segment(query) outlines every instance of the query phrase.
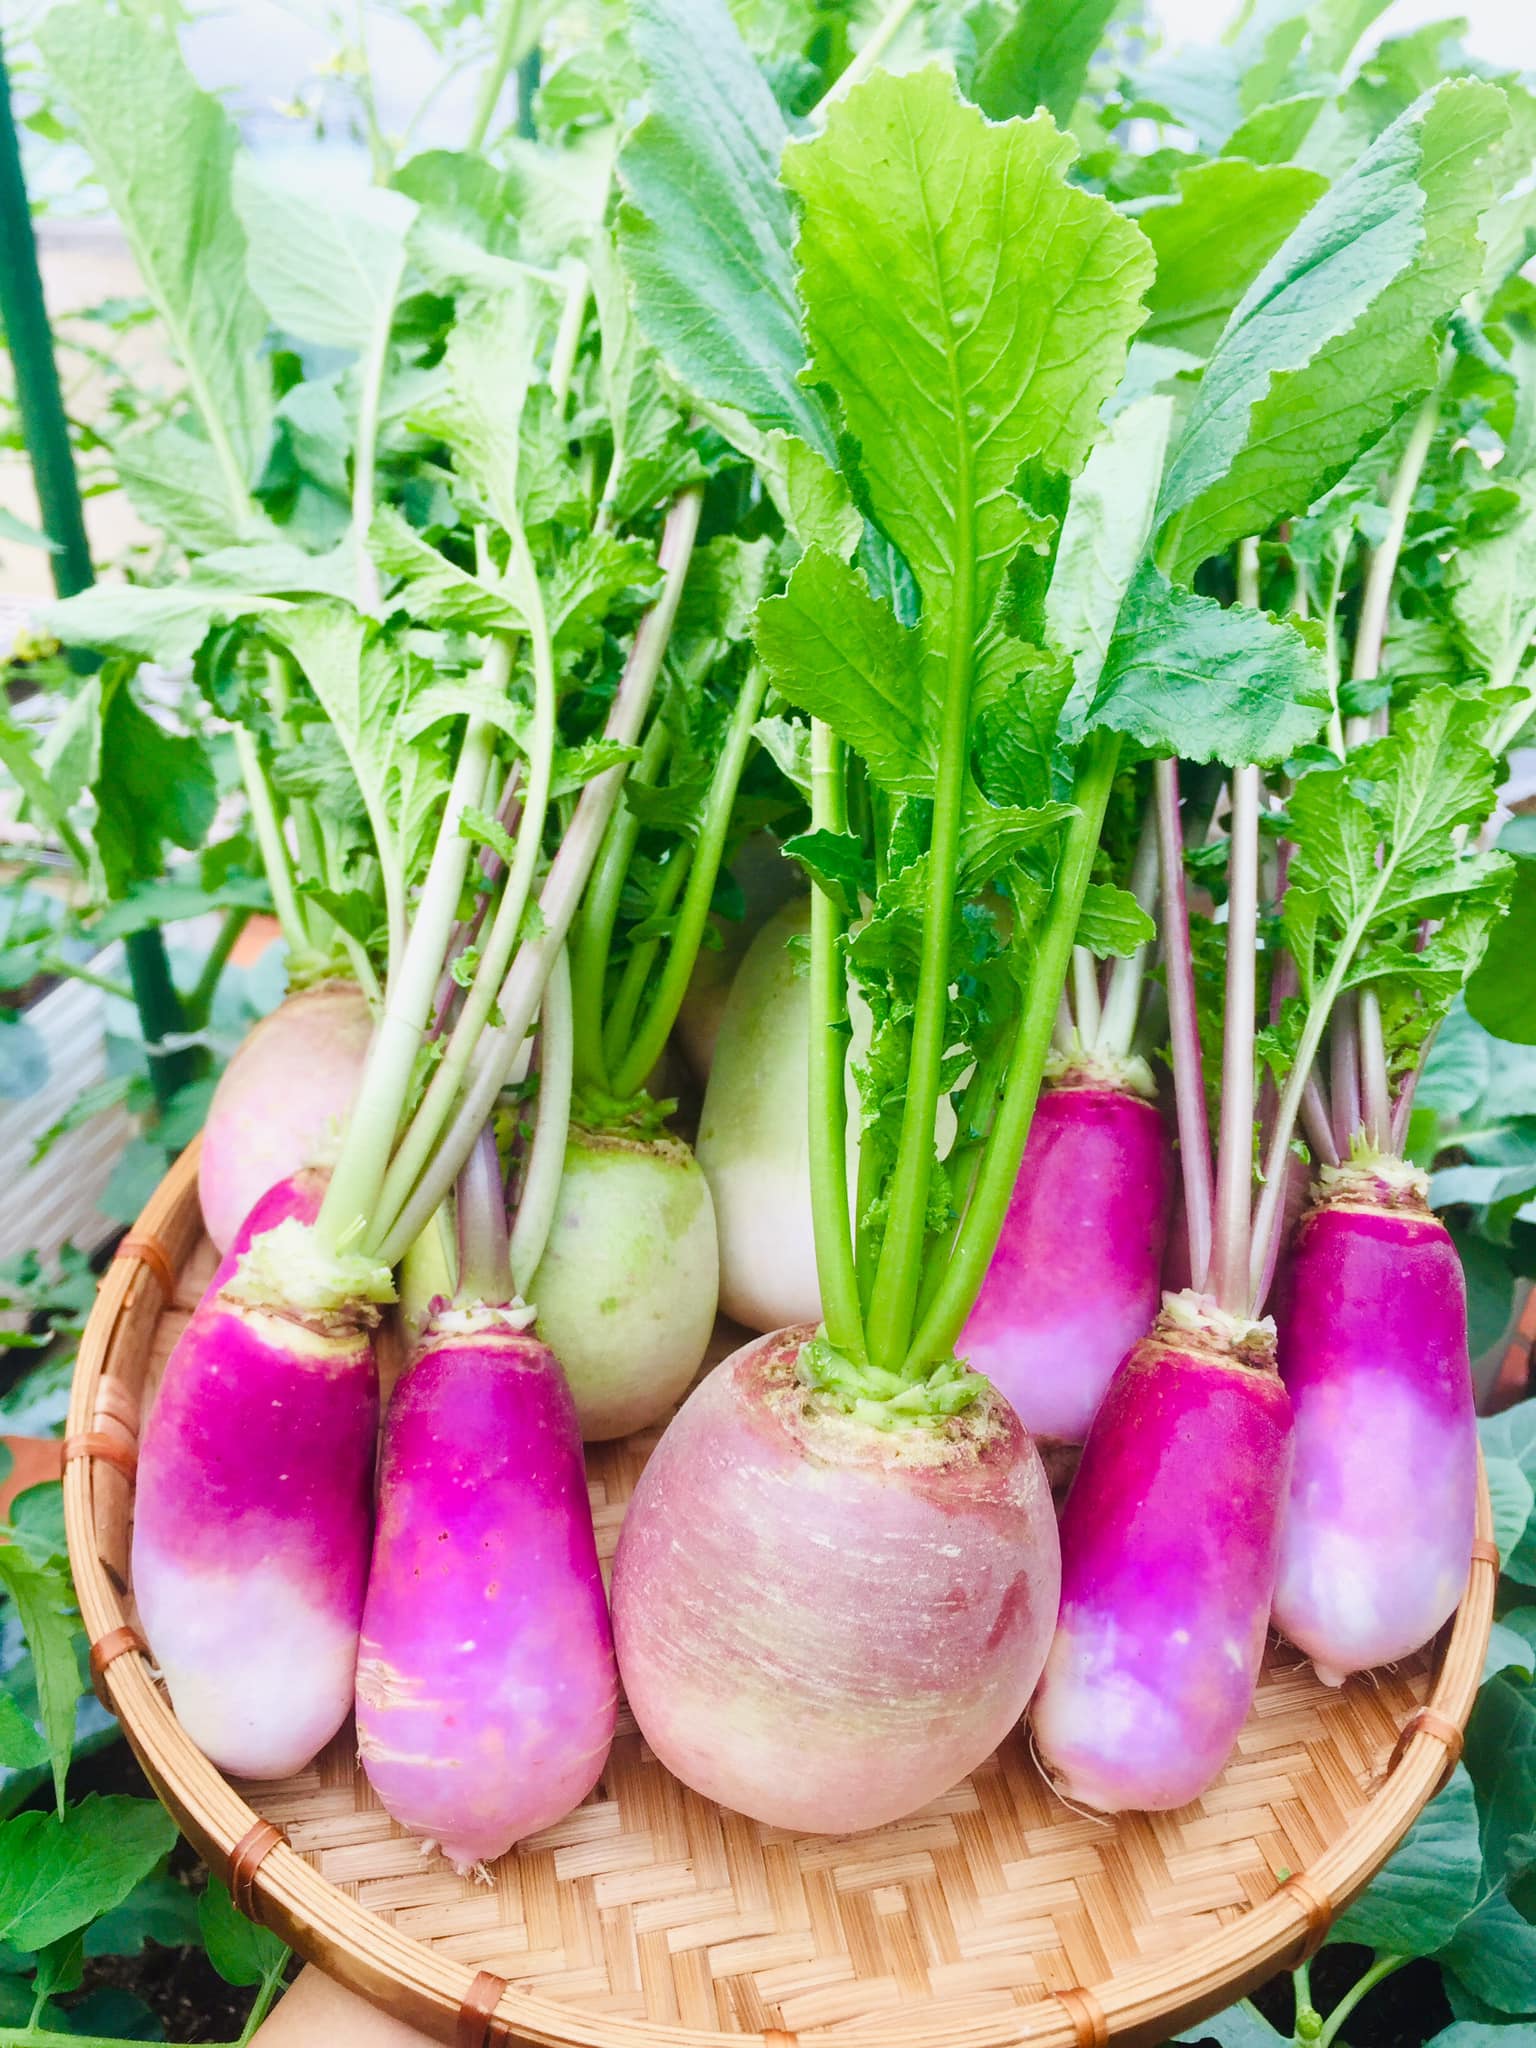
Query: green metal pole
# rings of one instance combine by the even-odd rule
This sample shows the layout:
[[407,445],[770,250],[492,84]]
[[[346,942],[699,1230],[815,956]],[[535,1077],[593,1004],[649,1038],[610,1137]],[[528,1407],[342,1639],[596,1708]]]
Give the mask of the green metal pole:
[[[3,50],[0,44],[0,320],[12,360],[18,406],[35,484],[42,527],[55,546],[50,561],[54,585],[62,598],[91,586],[94,576],[37,255]],[[162,1108],[195,1074],[191,1050],[158,1054],[152,1049],[185,1026],[160,929],[135,933],[125,942],[131,981],[149,1056],[149,1072],[156,1099]]]

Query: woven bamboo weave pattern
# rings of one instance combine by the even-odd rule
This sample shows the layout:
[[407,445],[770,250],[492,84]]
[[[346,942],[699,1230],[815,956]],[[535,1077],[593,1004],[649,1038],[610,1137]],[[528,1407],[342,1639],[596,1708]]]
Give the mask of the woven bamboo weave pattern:
[[[1290,1647],[1272,1643],[1257,1700],[1232,1763],[1199,1803],[1175,1813],[1110,1822],[1071,1811],[1049,1790],[1018,1735],[970,1779],[908,1821],[856,1839],[793,1838],[714,1807],[667,1775],[625,1719],[603,1780],[586,1805],[494,1866],[489,1885],[460,1879],[390,1822],[356,1766],[349,1730],[305,1773],[280,1785],[228,1787],[180,1734],[140,1655],[116,1654],[104,1678],[151,1776],[205,1852],[224,1861],[258,1815],[286,1834],[254,1879],[262,1916],[345,1980],[446,2040],[478,1971],[508,1980],[489,2040],[627,2044],[627,2048],[747,2039],[888,2048],[981,2048],[1086,2041],[1106,2025],[1114,2039],[1157,2041],[1298,1957],[1386,1855],[1435,1786],[1474,1692],[1491,1609],[1493,1567],[1480,1563],[1447,1646],[1332,1693]],[[114,1331],[83,1351],[71,1430],[123,1425],[123,1392],[145,1400],[214,1260],[198,1233],[191,1175],[178,1167],[156,1230],[180,1271],[169,1309],[147,1268],[102,1290]],[[71,1539],[92,1639],[135,1619],[126,1599],[129,1486],[109,1460],[70,1466]],[[654,1437],[591,1449],[589,1479],[601,1554],[611,1558],[626,1504]],[[1433,1706],[1389,1773],[1403,1726]]]

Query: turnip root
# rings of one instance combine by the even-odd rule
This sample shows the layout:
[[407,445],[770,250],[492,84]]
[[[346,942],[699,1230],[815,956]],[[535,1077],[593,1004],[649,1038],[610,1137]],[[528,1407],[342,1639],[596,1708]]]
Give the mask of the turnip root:
[[291,996],[253,1029],[221,1075],[206,1119],[199,1165],[199,1192],[205,1228],[222,1254],[258,1198],[278,1181],[308,1166],[327,1163],[334,1151],[360,1081],[372,1031],[368,1002],[354,983],[331,980]]
[[1198,1295],[1169,1297],[1151,1335],[1138,1345],[1115,1377],[1089,1436],[1062,1518],[1063,1582],[1060,1621],[1030,1715],[1041,1763],[1066,1799],[1104,1812],[1175,1809],[1198,1796],[1228,1758],[1251,1702],[1263,1652],[1278,1560],[1278,1527],[1290,1466],[1290,1402],[1274,1368],[1272,1325],[1241,1322]]
[[720,1251],[720,1306],[726,1316],[762,1332],[819,1318],[821,1309],[811,1213],[807,1098],[810,1020],[805,965],[795,941],[809,930],[810,908],[804,899],[790,903],[770,919],[751,946],[732,987],[719,1032],[701,1116],[696,1151],[713,1199]]
[[[350,1705],[369,1547],[379,1397],[371,1337],[354,1319],[273,1312],[238,1300],[239,1274],[221,1292],[205,1297],[172,1352],[144,1434],[138,1469],[132,1564],[136,1598],[146,1635],[184,1729],[218,1766],[238,1777],[281,1778],[306,1765],[345,1721]],[[270,1234],[242,1259],[242,1273],[273,1239]]]
[[494,1307],[441,1313],[394,1390],[385,1424],[378,1523],[357,1668],[358,1750],[370,1782],[395,1820],[435,1843],[461,1872],[489,1861],[578,1805],[599,1778],[613,1737],[617,1689],[611,1635],[598,1565],[574,1405],[552,1352],[517,1327],[522,1316]]
[[1041,1094],[1000,1240],[957,1350],[1004,1394],[1039,1443],[1082,1444],[1117,1367],[1150,1326],[1159,1301],[1161,1268],[1172,1194],[1170,1149],[1161,1116],[1145,1095],[1087,1073]]
[[684,1393],[703,1362],[715,1321],[719,1268],[714,1212],[708,1184],[691,1152],[681,1141],[575,1129],[566,1145],[558,1208],[529,1292],[537,1310],[539,1335],[559,1359],[569,1382],[586,1441],[621,1437],[663,1419]]
[[671,1425],[643,1474],[625,1520],[613,1577],[615,1639],[626,1694],[648,1744],[673,1773],[698,1792],[772,1826],[833,1834],[884,1824],[939,1796],[983,1760],[1019,1718],[1037,1679],[1055,1617],[1061,1564],[1048,1488],[1038,1456],[1010,1410],[987,1388],[966,1410],[933,1426],[878,1427],[814,1392],[799,1375],[799,1352],[813,1331],[799,1327],[748,1343],[700,1383]]
[[1310,1658],[1325,1684],[1405,1656],[1429,1641],[1455,1608],[1466,1584],[1475,1529],[1477,1454],[1463,1274],[1450,1234],[1425,1205],[1423,1177],[1399,1161],[1377,1157],[1323,1172],[1319,1205],[1304,1219],[1295,1242],[1280,1326],[1279,1364],[1296,1412],[1295,1462],[1282,1533],[1274,1622]]

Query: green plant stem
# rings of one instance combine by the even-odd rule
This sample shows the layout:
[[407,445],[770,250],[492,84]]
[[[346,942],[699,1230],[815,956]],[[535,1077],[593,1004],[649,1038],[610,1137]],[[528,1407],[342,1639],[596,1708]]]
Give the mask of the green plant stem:
[[[809,1075],[809,1141],[812,1217],[825,1332],[833,1347],[853,1363],[865,1363],[866,1346],[848,1205],[845,1072],[849,1037],[845,964],[842,956],[843,914],[825,888],[812,886]],[[846,750],[829,727],[814,719],[811,728],[812,830],[839,833],[847,831]]]
[[546,1246],[558,1202],[569,1131],[573,1075],[573,1024],[571,978],[567,950],[562,946],[554,961],[545,987],[539,1015],[539,1089],[533,1134],[511,1235],[510,1258],[513,1281],[520,1297],[527,1299]]
[[948,1359],[974,1302],[1001,1233],[1034,1112],[1078,924],[1121,751],[1120,735],[1097,730],[1082,743],[1073,795],[1077,811],[1067,828],[1050,903],[1036,948],[998,1112],[986,1144],[967,1215],[948,1255],[947,1271],[909,1347],[908,1367],[910,1371]]
[[387,184],[392,170],[392,153],[378,118],[377,103],[367,39],[365,0],[355,0],[354,15],[356,41],[361,68],[358,83],[358,96],[362,106],[369,147],[373,182],[380,185]]
[[50,955],[42,958],[38,964],[39,972],[44,975],[78,981],[115,999],[134,1002],[134,992],[131,984],[116,980],[73,962],[62,956]]
[[16,399],[33,474],[42,528],[55,547],[48,564],[60,597],[75,595],[93,583],[93,570],[25,186],[3,49],[0,43],[0,321],[13,369]]
[[884,15],[846,68],[823,96],[812,114],[820,114],[864,80],[878,65],[916,7],[918,0],[892,0]]
[[[298,850],[298,864],[300,872],[323,877],[328,884],[333,881],[327,848],[312,801],[306,798],[289,798],[286,812],[293,826]],[[288,716],[292,699],[292,664],[287,656],[270,647],[266,652],[269,702],[281,747],[296,745],[297,736]]]
[[1368,1143],[1379,1152],[1388,1149],[1391,1141],[1391,1111],[1389,1074],[1379,997],[1372,986],[1360,988],[1357,996],[1360,1070],[1365,1133]]
[[[640,831],[640,817],[626,804],[617,806],[607,830],[577,924],[572,975],[575,1024],[575,1071],[579,1080],[610,1092],[602,1038],[605,984],[613,934],[627,874]],[[670,746],[671,736],[662,719],[653,721],[638,759],[631,769],[630,779],[643,786],[655,785]]]
[[[1351,670],[1351,681],[1370,682],[1379,677],[1394,582],[1412,506],[1441,414],[1439,380],[1420,408],[1396,472],[1389,498],[1386,532],[1371,559],[1362,596]],[[1369,721],[1353,717],[1346,728],[1346,745],[1356,745],[1365,735]]]
[[235,750],[263,865],[273,897],[274,907],[291,959],[309,952],[311,943],[307,921],[296,891],[290,856],[276,808],[275,800],[252,733],[239,724],[233,728]]
[[[522,942],[499,992],[500,1024],[484,1032],[453,1120],[378,1252],[382,1260],[395,1263],[445,1197],[460,1161],[491,1110],[537,1010],[555,956],[565,942],[620,795],[625,770],[622,763],[586,783],[540,893],[541,931]],[[631,747],[643,726],[672,631],[695,544],[702,507],[702,491],[692,488],[679,494],[667,516],[658,557],[664,588],[639,624],[605,727],[606,739]]]
[[378,436],[383,387],[393,323],[394,295],[391,291],[388,308],[380,313],[362,367],[351,501],[353,541],[356,553],[358,607],[367,614],[377,610],[379,598],[378,575],[367,546],[373,516]]
[[466,151],[474,155],[482,149],[509,73],[519,58],[517,44],[523,18],[522,0],[504,0],[497,20],[496,33],[490,60],[482,76],[474,113],[465,142]]
[[[896,1373],[908,1354],[925,1246],[935,1118],[949,1029],[949,992],[955,898],[969,752],[971,700],[974,665],[975,553],[973,543],[969,445],[961,436],[958,445],[961,469],[956,481],[955,582],[950,605],[949,637],[921,949],[903,1112],[895,1162],[889,1184],[886,1224],[866,1329],[870,1363]],[[955,418],[966,417],[954,359],[950,361]]]
[[532,892],[549,805],[556,735],[557,689],[553,650],[538,579],[520,524],[512,529],[513,556],[523,584],[521,595],[534,674],[534,718],[529,740],[528,776],[512,861],[465,1002],[421,1104],[390,1161],[379,1196],[374,1226],[380,1237],[387,1234],[428,1159],[453,1107],[513,956]]
[[197,980],[184,998],[183,1005],[188,1029],[199,1030],[206,1025],[218,982],[234,948],[253,913],[247,906],[234,906],[225,911],[219,931],[206,957]]
[[[320,1249],[332,1250],[362,1222],[368,1242],[396,1131],[426,1028],[448,938],[462,890],[472,844],[459,829],[464,810],[478,804],[483,794],[493,747],[494,730],[486,720],[468,720],[426,878],[397,974],[392,972],[384,1010],[376,1028],[344,1143],[315,1227]],[[498,640],[487,659],[487,668],[510,658]]]
[[[1128,1056],[1136,1034],[1150,945],[1143,942],[1131,955],[1115,959],[1110,967],[1107,992],[1103,1001],[1097,1047],[1121,1058]],[[1157,894],[1159,853],[1155,806],[1148,806],[1142,825],[1131,876],[1131,891],[1142,910],[1150,913]]]
[[766,672],[754,663],[741,687],[706,802],[688,874],[687,887],[659,982],[642,1024],[624,1059],[616,1064],[613,1090],[621,1097],[635,1091],[659,1059],[682,1006],[704,936],[727,843],[739,785],[752,744],[752,730],[760,713],[766,686]]
[[[661,937],[653,937],[631,946],[604,1030],[604,1059],[612,1075],[620,1054],[630,1045],[635,1028],[635,1018],[661,944]],[[685,843],[678,844],[663,872],[650,908],[650,917],[663,920],[670,915],[690,871],[693,850]],[[647,1067],[636,1086],[643,1084]]]
[[1411,1958],[1401,1955],[1379,1955],[1367,1970],[1329,2013],[1318,2038],[1319,2048],[1331,2048],[1341,2029],[1356,2008],[1375,1986],[1405,1966]]

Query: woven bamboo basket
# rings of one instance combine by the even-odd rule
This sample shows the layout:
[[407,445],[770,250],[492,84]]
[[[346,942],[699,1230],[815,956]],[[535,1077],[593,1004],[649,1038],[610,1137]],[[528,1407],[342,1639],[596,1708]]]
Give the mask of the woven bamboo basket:
[[[1011,2048],[1159,2042],[1316,1950],[1333,1917],[1383,1862],[1458,1756],[1488,1637],[1497,1567],[1485,1488],[1469,1591],[1440,1642],[1410,1662],[1327,1691],[1290,1647],[1272,1642],[1254,1708],[1232,1762],[1200,1801],[1179,1811],[1110,1822],[1067,1809],[1045,1785],[1021,1733],[952,1792],[902,1823],[854,1838],[794,1837],[713,1807],[668,1776],[624,1719],[602,1784],[579,1810],[500,1860],[488,1885],[462,1880],[389,1821],[357,1767],[349,1730],[300,1776],[274,1786],[229,1783],[182,1733],[136,1631],[127,1569],[138,1417],[214,1263],[197,1211],[195,1150],[169,1174],[107,1273],[79,1355],[66,1449],[65,1499],[70,1548],[98,1691],[118,1715],[153,1786],[243,1908],[345,1984],[436,2038],[473,2048],[515,2043],[617,2048]],[[593,1449],[588,1470],[600,1548],[607,1559],[654,1435]]]

